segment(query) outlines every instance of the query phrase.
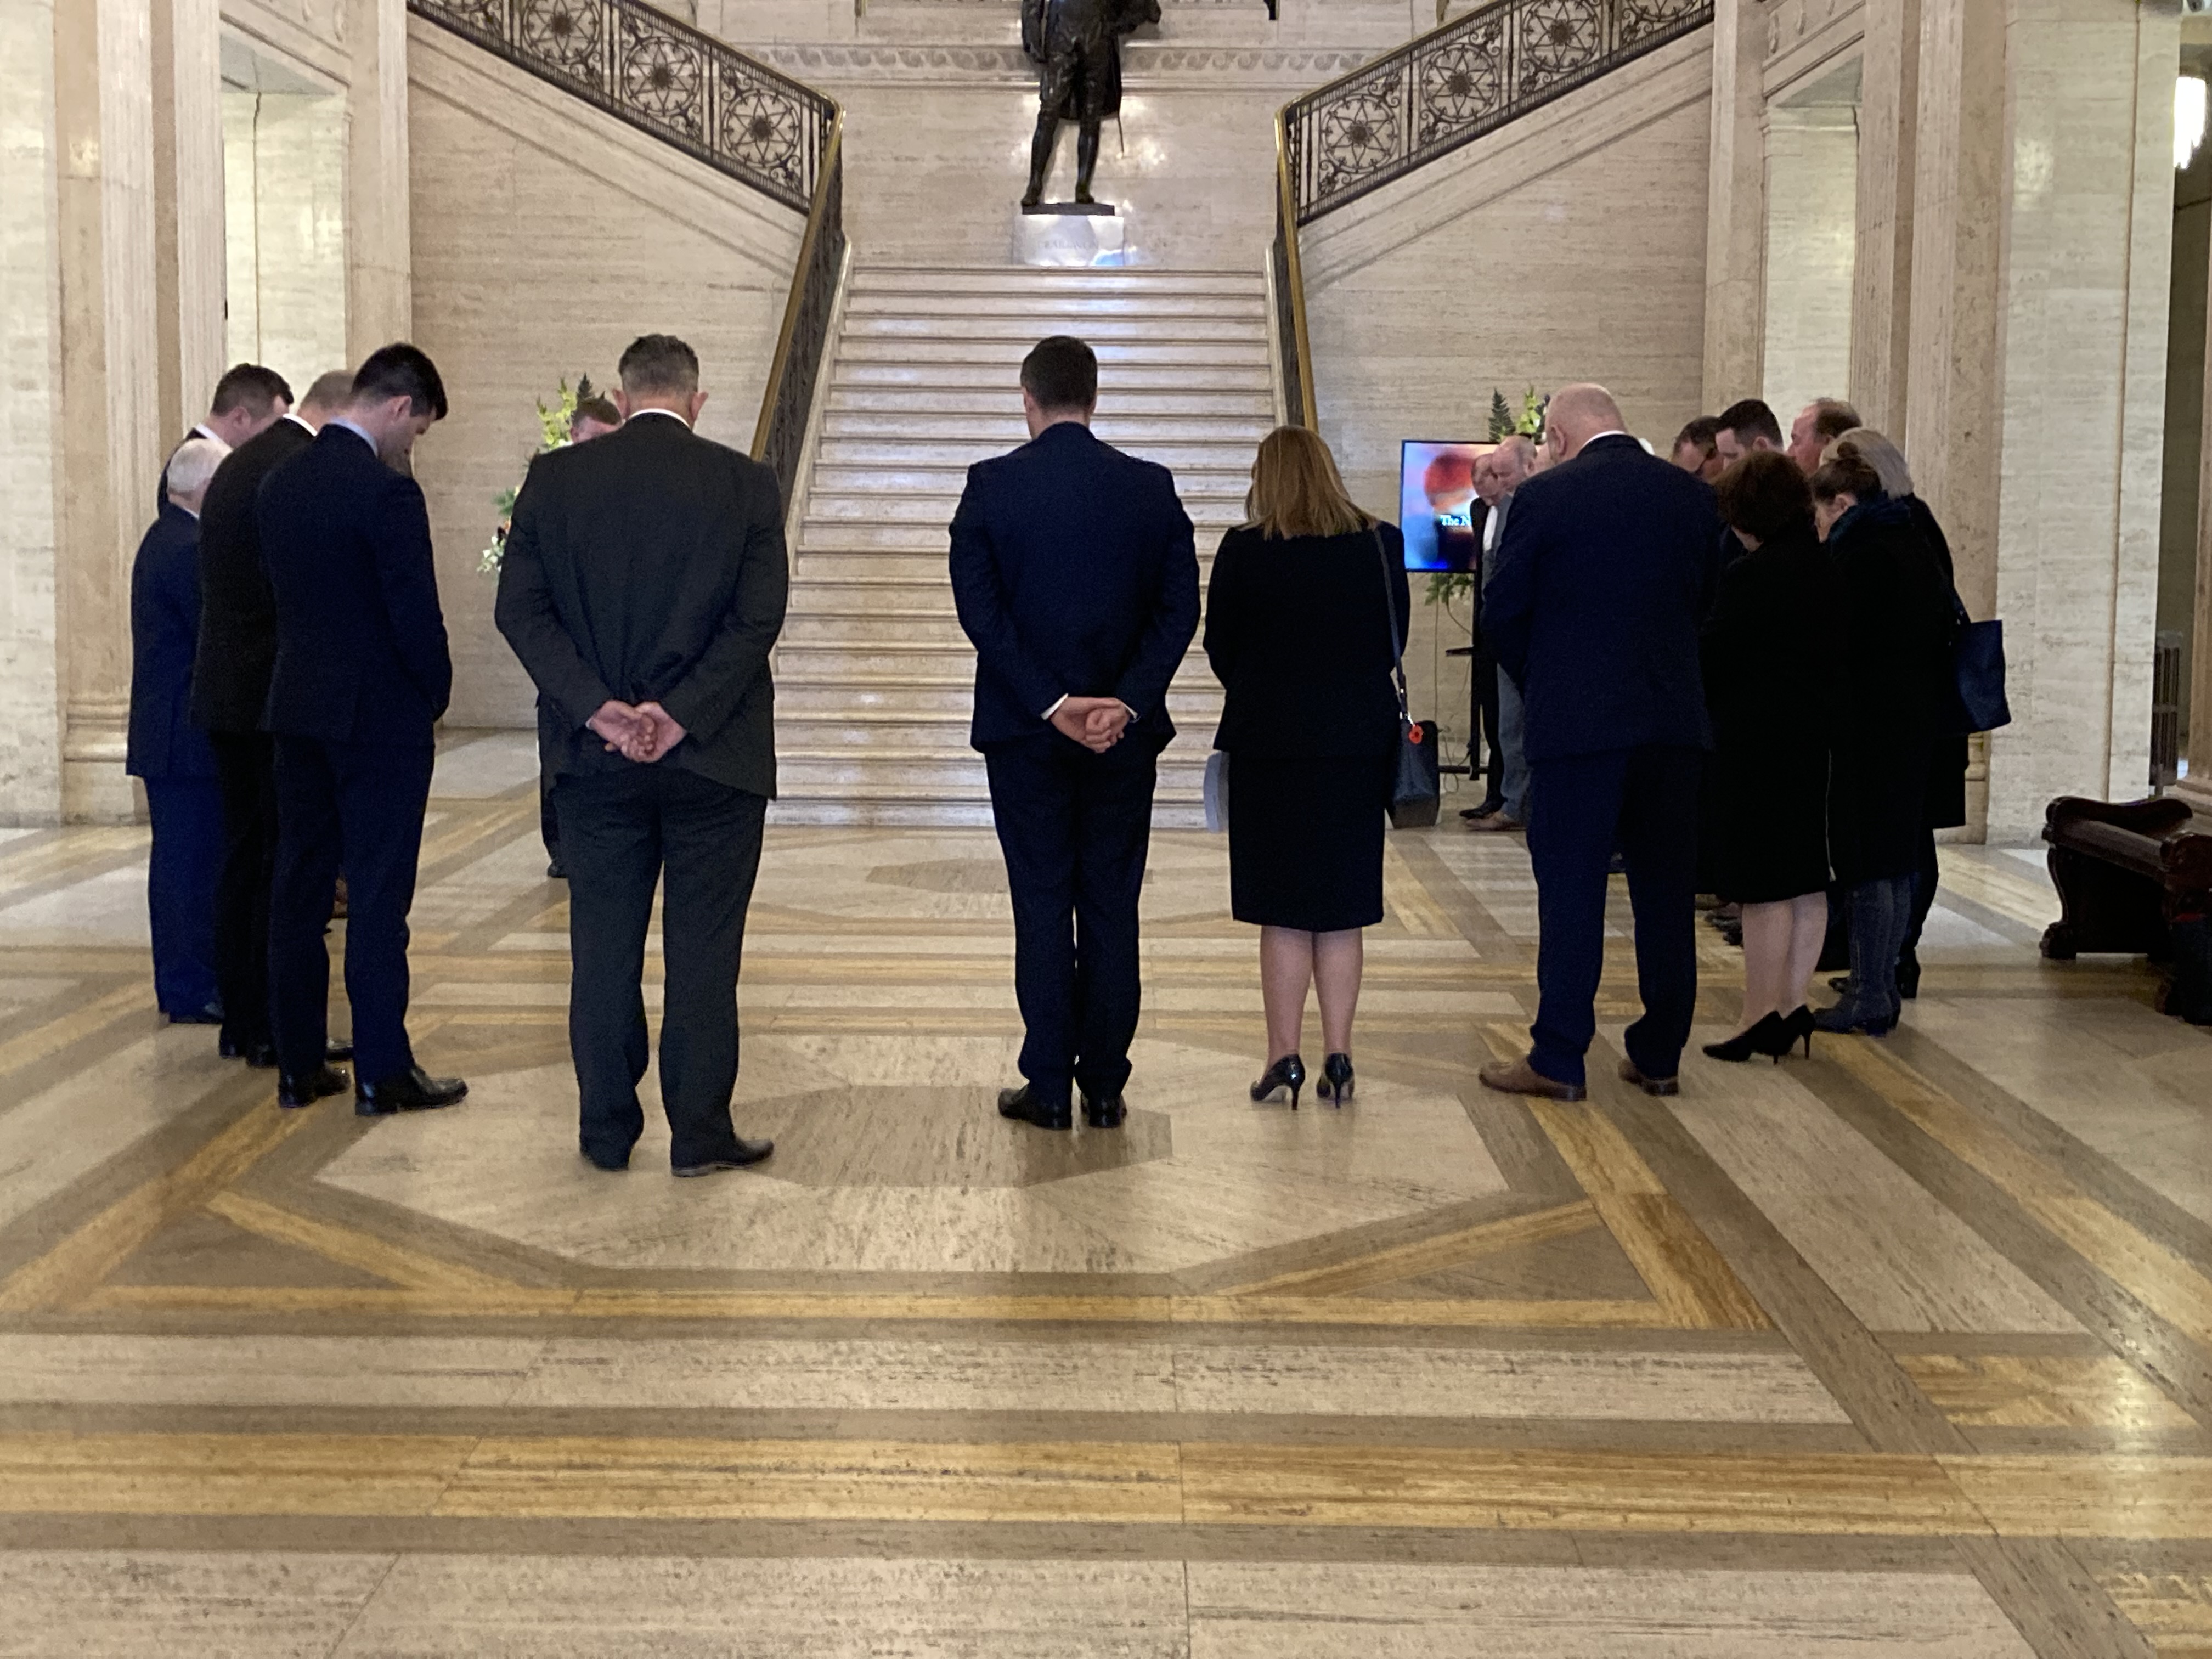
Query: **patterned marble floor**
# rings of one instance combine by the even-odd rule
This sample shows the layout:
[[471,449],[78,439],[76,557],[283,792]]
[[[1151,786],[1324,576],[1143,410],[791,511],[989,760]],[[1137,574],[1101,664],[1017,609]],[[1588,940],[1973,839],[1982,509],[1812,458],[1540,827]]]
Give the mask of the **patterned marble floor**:
[[[1358,1030],[1362,1094],[1349,1110],[1249,1104],[1261,1035],[1252,935],[1227,919],[1223,844],[1196,833],[1160,836],[1147,889],[1148,995],[1126,1130],[1048,1138],[991,1114],[1017,1044],[1006,906],[993,841],[976,832],[772,830],[749,942],[738,1124],[781,1144],[764,1170],[692,1183],[667,1178],[657,1128],[620,1178],[578,1163],[564,1049],[565,895],[544,879],[527,744],[462,732],[441,758],[416,922],[418,1044],[476,1087],[460,1111],[368,1126],[337,1108],[279,1115],[269,1077],[217,1061],[207,1033],[158,1026],[146,975],[143,830],[0,833],[0,1654],[126,1656],[954,1656],[1598,1659],[2212,1655],[2212,1035],[2159,1018],[2136,963],[2042,964],[2033,941],[2056,908],[2033,853],[1949,848],[1923,996],[1893,1042],[1823,1041],[1812,1060],[1731,1068],[1692,1058],[1680,1100],[1655,1102],[1601,1077],[1585,1105],[1513,1101],[1480,1090],[1477,1066],[1519,1046],[1532,1000],[1533,890],[1519,846],[1457,830],[1394,837]],[[1730,1022],[1736,963],[1709,938],[1703,1022]],[[1601,1063],[1629,1012],[1625,951],[1605,985]]]

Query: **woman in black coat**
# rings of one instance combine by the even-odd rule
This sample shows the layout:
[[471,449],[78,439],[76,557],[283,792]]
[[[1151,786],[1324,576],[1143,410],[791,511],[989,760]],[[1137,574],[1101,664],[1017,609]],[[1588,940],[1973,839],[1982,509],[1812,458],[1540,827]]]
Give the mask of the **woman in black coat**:
[[1838,449],[1811,479],[1817,520],[1827,548],[1838,598],[1838,672],[1835,693],[1829,819],[1830,857],[1851,906],[1851,978],[1842,1001],[1816,1017],[1820,1029],[1885,1035],[1902,1008],[1897,984],[1897,961],[1911,916],[1914,879],[1925,836],[1929,787],[1956,632],[1948,582],[1909,501],[1888,498],[1875,470],[1861,456]]
[[1382,838],[1400,734],[1400,706],[1392,679],[1411,605],[1400,531],[1366,515],[1349,498],[1327,445],[1311,430],[1285,426],[1261,443],[1246,507],[1251,522],[1225,534],[1212,568],[1203,645],[1227,696],[1215,746],[1228,754],[1232,915],[1260,927],[1262,987],[1269,1044],[1267,1068],[1250,1092],[1256,1102],[1287,1088],[1294,1108],[1307,1073],[1297,1052],[1309,984],[1317,990],[1327,1054],[1320,1094],[1340,1105],[1353,1090],[1350,1036],[1364,963],[1362,929],[1383,920]]
[[1778,1058],[1814,1029],[1806,995],[1826,933],[1828,749],[1825,721],[1808,716],[1821,704],[1832,672],[1829,643],[1833,601],[1807,482],[1796,465],[1779,453],[1755,452],[1730,466],[1717,483],[1721,516],[1747,551],[1723,572],[1701,641],[1705,690],[1717,744],[1708,768],[1706,862],[1716,892],[1741,906],[1745,986],[1741,1018],[1734,1035],[1704,1049],[1717,1060],[1744,1060],[1759,1053]]

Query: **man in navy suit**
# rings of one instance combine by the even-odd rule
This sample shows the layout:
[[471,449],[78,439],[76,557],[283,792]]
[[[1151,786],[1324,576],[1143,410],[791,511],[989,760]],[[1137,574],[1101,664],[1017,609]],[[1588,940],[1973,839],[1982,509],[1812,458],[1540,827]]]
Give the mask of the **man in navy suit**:
[[272,733],[280,832],[270,902],[270,976],[282,1105],[297,1107],[345,1089],[349,1079],[327,1060],[328,957],[323,937],[343,854],[349,895],[344,975],[353,1016],[357,1112],[364,1116],[452,1105],[466,1093],[461,1081],[428,1078],[416,1064],[406,1032],[408,926],[434,759],[434,729],[451,692],[451,665],[422,490],[400,471],[416,440],[447,410],[437,369],[418,349],[399,343],[374,351],[355,374],[349,402],[322,426],[312,444],[270,473],[258,493],[256,526],[276,611],[276,649],[264,725]]
[[1091,1127],[1119,1126],[1139,1006],[1138,917],[1158,755],[1173,736],[1165,691],[1196,630],[1200,608],[1194,532],[1167,469],[1125,455],[1091,434],[1097,387],[1097,357],[1083,341],[1060,336],[1042,341],[1025,358],[1020,374],[1030,444],[973,467],[951,529],[951,576],[959,617],[978,657],[971,742],[985,757],[995,823],[1007,866],[1015,920],[1017,994],[1026,1030],[1018,1066],[1027,1083],[1000,1095],[1000,1114],[1051,1129],[1072,1127],[1072,1089],[1079,1088]]
[[214,754],[206,736],[189,719],[200,606],[198,550],[200,511],[210,481],[228,450],[219,441],[199,436],[183,443],[167,462],[165,505],[138,548],[131,580],[132,668],[125,772],[143,781],[153,830],[149,877],[149,921],[158,1006],[173,1024],[218,1024],[223,1014],[214,961],[216,897],[223,853],[222,806]]
[[1628,1029],[1621,1077],[1654,1094],[1674,1094],[1680,1055],[1690,1032],[1696,989],[1693,924],[1698,786],[1711,735],[1700,676],[1698,631],[1713,585],[1719,526],[1712,489],[1629,437],[1614,399],[1595,385],[1565,387],[1548,405],[1547,441],[1558,464],[1519,486],[1485,599],[1486,629],[1525,702],[1525,750],[1532,776],[1528,844],[1539,893],[1539,1009],[1527,1058],[1484,1067],[1480,1080],[1495,1090],[1580,1100],[1601,968],[1607,869],[1616,843],[1626,856],[1644,1018]]

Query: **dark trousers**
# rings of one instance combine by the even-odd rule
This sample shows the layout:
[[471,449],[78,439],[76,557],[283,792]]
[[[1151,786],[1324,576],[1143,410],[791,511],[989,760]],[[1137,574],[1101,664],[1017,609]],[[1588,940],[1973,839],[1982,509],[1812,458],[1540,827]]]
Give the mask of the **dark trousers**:
[[1484,803],[1495,804],[1503,799],[1504,772],[1500,721],[1500,709],[1497,660],[1478,638],[1471,661],[1470,715],[1468,752],[1472,776],[1485,781]]
[[274,1036],[281,1066],[293,1076],[310,1075],[325,1062],[330,963],[324,939],[342,866],[349,890],[344,969],[357,1071],[369,1083],[382,1083],[406,1073],[416,1063],[404,1024],[409,993],[408,928],[434,755],[431,742],[365,744],[278,735],[275,741],[275,780],[280,830],[271,896],[269,957]]
[[1537,1071],[1559,1082],[1583,1084],[1585,1054],[1595,1034],[1594,1001],[1601,975],[1607,869],[1616,845],[1624,856],[1634,919],[1634,943],[1644,1017],[1626,1032],[1627,1055],[1647,1077],[1674,1077],[1692,1026],[1697,988],[1693,916],[1698,794],[1703,757],[1693,749],[1655,745],[1534,763],[1528,841],[1540,898],[1539,1008],[1530,1060]]
[[219,1004],[222,992],[216,969],[215,936],[217,893],[223,862],[223,817],[221,790],[213,778],[144,779],[153,834],[149,871],[149,911],[157,1002],[161,1012],[179,1017],[201,1014]]
[[985,756],[995,825],[1006,860],[1015,922],[1017,996],[1026,1031],[1018,1068],[1041,1097],[1054,1103],[1069,1100],[1072,1083],[1091,1098],[1103,1100],[1121,1094],[1131,1072],[1127,1055],[1139,1016],[1139,907],[1147,853],[1158,750],[1133,738],[1100,756],[1054,732],[989,747]]
[[661,763],[600,774],[562,775],[553,789],[569,885],[572,961],[569,1032],[580,1095],[580,1145],[586,1154],[605,1163],[626,1158],[644,1126],[637,1088],[647,1065],[648,1034],[642,991],[644,954],[656,888],[665,883],[662,915],[665,994],[659,1054],[660,1091],[672,1134],[672,1163],[679,1167],[704,1162],[726,1151],[734,1139],[729,1108],[738,1066],[739,1035],[736,994],[746,916],[760,858],[766,799]]
[[249,1053],[271,1042],[268,959],[270,899],[278,829],[273,768],[273,740],[264,732],[210,732],[222,798],[224,837],[222,868],[216,900],[214,959],[225,1014],[222,1036],[237,1052]]

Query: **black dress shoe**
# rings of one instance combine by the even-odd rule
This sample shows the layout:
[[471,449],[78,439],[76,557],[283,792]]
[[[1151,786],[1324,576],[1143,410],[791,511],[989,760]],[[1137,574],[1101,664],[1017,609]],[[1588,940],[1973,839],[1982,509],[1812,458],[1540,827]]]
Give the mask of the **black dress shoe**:
[[563,862],[556,856],[550,861],[546,872],[546,878],[550,880],[567,881],[568,876]]
[[405,1111],[434,1109],[455,1105],[467,1095],[467,1083],[457,1079],[432,1079],[417,1066],[398,1076],[373,1085],[364,1080],[356,1086],[356,1115],[373,1117]]
[[1003,1090],[999,1097],[999,1114],[1003,1117],[1025,1121],[1039,1127],[1054,1130],[1065,1130],[1073,1127],[1073,1110],[1069,1101],[1049,1102],[1038,1096],[1033,1085],[1025,1085],[1019,1088]]
[[354,1058],[354,1045],[349,1042],[332,1039],[326,1042],[325,1049],[325,1060],[333,1063],[349,1061]]
[[728,1148],[708,1158],[690,1164],[672,1164],[672,1174],[678,1178],[689,1178],[740,1169],[759,1163],[770,1156],[775,1149],[773,1140],[733,1138]]
[[166,1023],[171,1025],[222,1025],[226,1017],[219,1005],[211,1004],[200,1009],[180,1013],[173,1012],[166,1015]]
[[580,1147],[580,1155],[594,1168],[604,1172],[625,1172],[629,1166],[629,1154],[625,1152],[617,1157],[604,1156],[593,1152],[588,1148]]
[[1097,1098],[1085,1095],[1083,1098],[1083,1109],[1086,1124],[1092,1128],[1116,1128],[1121,1127],[1126,1118],[1126,1106],[1122,1097],[1118,1092],[1110,1096]]
[[289,1074],[280,1074],[277,1097],[279,1106],[289,1109],[303,1108],[320,1099],[343,1093],[352,1081],[344,1071],[325,1065],[311,1074],[296,1078]]

